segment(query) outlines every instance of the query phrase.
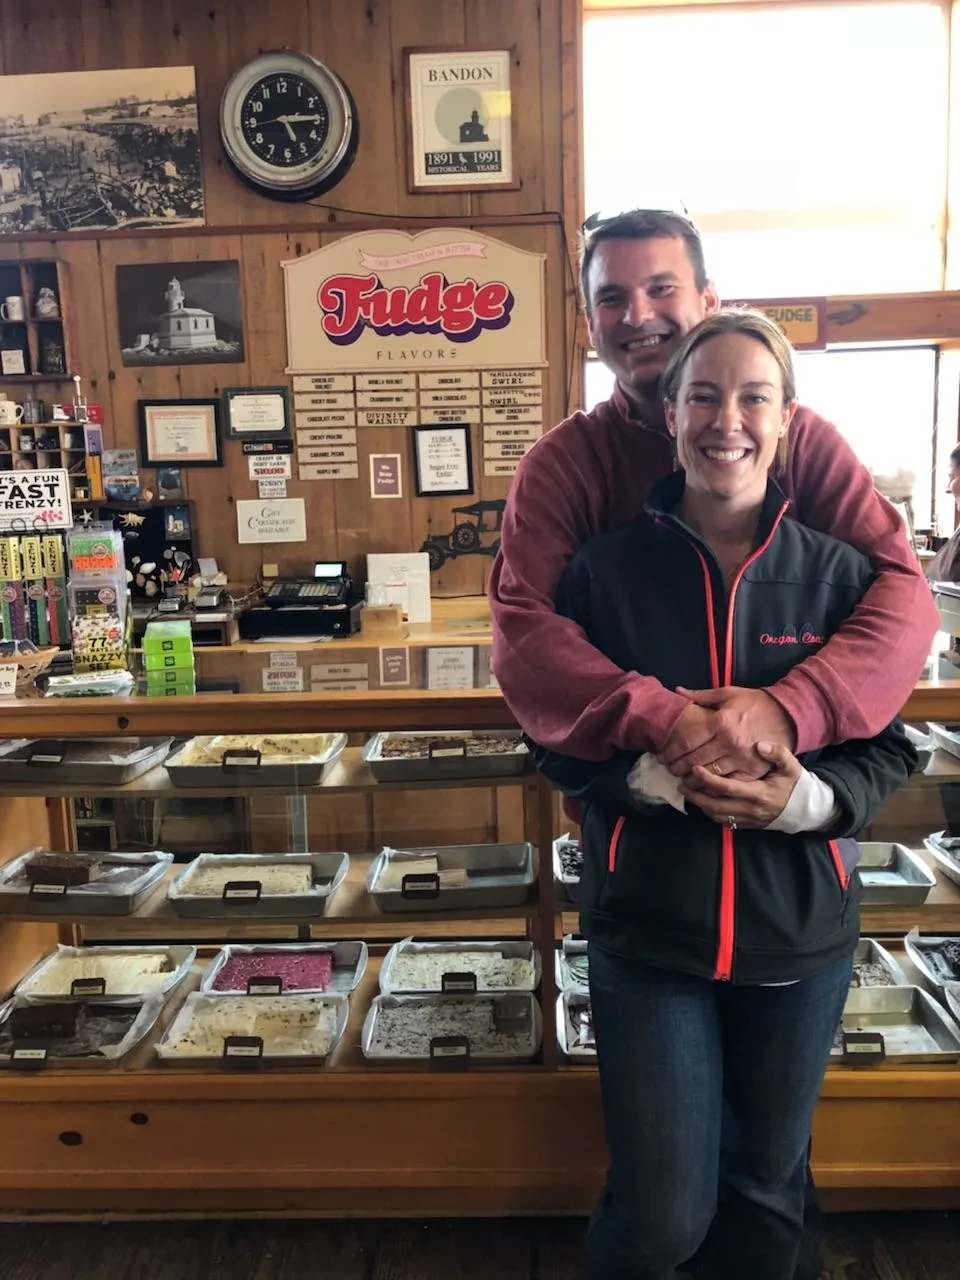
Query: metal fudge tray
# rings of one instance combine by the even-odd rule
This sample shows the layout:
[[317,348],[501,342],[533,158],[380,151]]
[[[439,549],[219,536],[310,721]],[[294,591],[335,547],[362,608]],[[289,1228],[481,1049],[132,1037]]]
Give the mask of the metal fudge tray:
[[[523,939],[427,942],[406,938],[393,945],[384,957],[379,974],[380,991],[386,995],[398,995],[432,993],[455,994],[533,992],[540,981],[540,956],[532,942]],[[460,955],[486,952],[506,960],[519,960],[529,964],[529,981],[524,985],[485,985],[482,973],[470,968]],[[446,957],[438,967],[436,984],[432,986],[422,984],[400,985],[394,974],[399,956]]]
[[939,999],[943,997],[943,991],[948,982],[960,981],[960,964],[955,975],[949,971],[945,959],[937,954],[945,942],[956,943],[960,949],[960,934],[936,934],[922,935],[916,927],[904,937],[904,946],[909,958],[920,974],[922,982],[926,989]]
[[[332,739],[323,751],[300,762],[293,761],[273,762],[269,756],[264,757],[255,749],[225,750],[219,763],[184,763],[184,757],[194,742],[214,741],[215,737],[207,736],[195,738],[181,745],[166,761],[166,767],[172,784],[183,787],[292,786],[303,787],[319,784],[335,766],[347,742],[347,735],[342,734],[323,735]],[[244,737],[287,736],[292,735],[243,735]]]
[[281,988],[283,994],[348,994],[356,988],[366,971],[368,952],[366,943],[359,941],[337,941],[320,943],[238,945],[225,945],[205,973],[199,989],[202,994],[216,995],[227,994],[246,994],[246,990],[217,989],[215,985],[216,978],[229,959],[235,956],[272,954],[331,954],[333,963],[330,985],[323,990],[305,987]]
[[956,757],[960,758],[960,724],[950,723],[928,722],[928,728],[936,748],[941,749]]
[[[138,1007],[139,1012],[124,1036],[118,1043],[99,1053],[86,1056],[59,1056],[49,1051],[55,1046],[55,1041],[47,1042],[39,1038],[23,1040],[13,1053],[0,1050],[0,1068],[37,1069],[47,1067],[78,1069],[104,1069],[116,1066],[143,1041],[155,1025],[165,1002],[165,996],[158,994],[145,997],[110,997],[84,1001],[68,1000],[56,1003],[80,1006],[85,1010],[95,1014],[98,1007]],[[37,1000],[27,996],[16,996],[0,1007],[0,1029],[15,1009],[52,1006],[49,1000]]]
[[163,762],[173,741],[171,737],[143,738],[132,737],[77,740],[57,739],[19,739],[0,743],[0,787],[12,783],[27,783],[43,786],[71,785],[112,786],[125,784]]
[[[424,1062],[444,1066],[464,1066],[474,1062],[493,1064],[531,1060],[539,1049],[542,1036],[542,1016],[539,1004],[532,993],[490,993],[478,995],[377,995],[372,1002],[363,1024],[361,1046],[364,1058],[377,1062]],[[487,1010],[481,1007],[493,1004],[495,1028],[487,1042],[464,1034],[464,1022],[449,1019],[458,1006],[469,1006],[477,1010],[477,1017],[486,1022]],[[411,1024],[406,1051],[402,1047],[384,1048],[376,1044],[384,1017],[398,1017]],[[434,1022],[437,1034],[430,1035],[414,1026],[418,1017]],[[444,1023],[444,1007],[450,1010]]]
[[[873,939],[868,937],[861,937],[854,952],[854,977],[851,983],[851,990],[860,990],[888,986],[911,986],[909,979],[899,963],[894,959],[886,949]],[[874,965],[879,967],[890,980],[887,982],[878,982],[857,983],[856,978],[857,965]]]
[[[363,757],[377,781],[392,782],[425,781],[512,776],[521,774],[528,768],[530,756],[519,731],[463,731],[432,732],[422,731],[377,733],[364,746]],[[397,738],[414,740],[424,743],[426,750],[422,757],[402,758],[383,757],[385,743]],[[517,744],[514,750],[485,754],[467,754],[467,744],[492,739],[509,739]]]
[[[557,1040],[561,1055],[573,1061],[595,1061],[597,1055],[595,1043],[582,1043],[580,1037],[581,1015],[588,1014],[591,1006],[589,994],[582,990],[565,990],[557,998],[556,1017]],[[590,1035],[592,1039],[592,1024],[590,1024]]]
[[[329,900],[347,874],[350,856],[344,852],[248,855],[202,853],[179,873],[168,889],[168,899],[174,911],[184,917],[265,919],[318,917],[325,914]],[[307,864],[313,869],[313,888],[305,893],[272,894],[263,892],[257,877],[257,868],[277,864],[288,866]],[[190,880],[199,870],[210,867],[235,869],[236,873],[219,894],[197,894],[190,891]]]
[[[915,986],[900,987],[876,987],[850,991],[844,1010],[840,1031],[848,1035],[852,1033],[882,1036],[886,1060],[899,1064],[917,1062],[947,1063],[960,1060],[960,1029],[949,1016],[926,992]],[[831,1051],[831,1059],[844,1057],[839,1034]],[[848,1059],[857,1060],[856,1051],[848,1054]],[[865,1052],[863,1062],[867,1064],[868,1058]]]
[[[386,847],[374,860],[368,873],[367,889],[382,912],[436,911],[517,906],[527,901],[536,876],[536,857],[531,843],[511,843],[462,845],[397,850]],[[467,887],[443,887],[443,873],[466,870]],[[441,874],[423,869],[426,859],[435,860]]]
[[[186,945],[155,945],[142,946],[78,947],[58,946],[57,950],[47,955],[21,980],[14,992],[14,996],[29,996],[36,1001],[66,1000],[115,999],[124,997],[166,995],[185,979],[196,957],[197,947]],[[38,984],[59,962],[75,960],[97,961],[100,957],[109,958],[134,957],[158,954],[165,955],[170,967],[159,975],[163,980],[150,991],[113,991],[107,988],[98,990],[96,972],[89,978],[77,978],[68,989],[58,992],[36,991]],[[99,981],[105,982],[101,974]]]
[[565,870],[561,851],[564,846],[575,846],[580,853],[582,866],[582,848],[579,841],[566,834],[555,839],[552,847],[554,883],[557,888],[559,897],[568,902],[576,904],[580,899],[580,874],[572,874]]
[[[348,1021],[349,999],[346,994],[294,992],[279,996],[195,992],[188,996],[174,1020],[156,1047],[157,1058],[166,1066],[182,1066],[215,1065],[249,1067],[268,1066],[322,1066],[327,1062],[341,1041]],[[262,1002],[266,1011],[280,1004],[284,1016],[295,1016],[297,1008],[306,1004],[331,1008],[334,1016],[334,1028],[329,1046],[324,1053],[297,1052],[295,1048],[288,1052],[268,1052],[261,1037],[259,1046],[254,1032],[255,1024],[217,1040],[216,1046],[206,1051],[198,1048],[177,1053],[172,1047],[194,1019],[221,1002],[236,1005],[237,1009]]]
[[563,937],[561,944],[555,951],[555,978],[558,991],[575,991],[583,993],[588,992],[588,979],[580,977],[570,962],[580,960],[586,967],[588,951],[588,944],[586,939],[578,935],[568,934]]
[[163,878],[173,859],[173,854],[158,851],[138,853],[110,851],[101,854],[85,853],[69,854],[73,858],[86,861],[98,859],[117,869],[118,875],[130,867],[140,867],[142,873],[120,885],[112,884],[109,873],[101,880],[79,885],[63,886],[52,873],[46,883],[34,886],[14,883],[35,853],[49,851],[31,850],[0,868],[0,915],[50,915],[59,918],[99,916],[126,916],[137,910]]
[[859,846],[860,859],[857,867],[862,887],[861,906],[894,906],[922,904],[936,883],[935,875],[916,854],[901,843],[879,842],[861,842]]
[[944,830],[932,834],[924,839],[924,846],[944,875],[956,884],[960,885],[960,838],[952,837]]

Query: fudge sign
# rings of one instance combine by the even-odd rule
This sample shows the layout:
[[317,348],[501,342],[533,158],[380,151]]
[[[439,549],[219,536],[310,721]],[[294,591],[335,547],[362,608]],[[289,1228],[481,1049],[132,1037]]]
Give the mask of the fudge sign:
[[284,263],[289,373],[298,374],[334,371],[529,367],[544,364],[544,255],[519,249],[471,230],[449,229],[412,234],[394,231],[366,232],[346,237],[303,257]]
[[53,530],[73,527],[73,520],[70,499],[68,472],[62,469],[0,472],[0,531]]

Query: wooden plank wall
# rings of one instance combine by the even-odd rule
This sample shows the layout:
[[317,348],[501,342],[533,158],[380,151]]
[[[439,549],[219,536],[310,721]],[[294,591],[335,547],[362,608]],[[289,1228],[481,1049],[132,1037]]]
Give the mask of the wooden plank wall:
[[[577,0],[299,0],[7,0],[0,0],[0,73],[12,74],[169,65],[196,66],[202,141],[207,224],[204,233],[64,235],[55,239],[0,237],[0,258],[62,256],[72,268],[79,364],[90,398],[106,405],[105,447],[137,446],[136,399],[217,395],[224,386],[283,382],[286,361],[281,261],[330,242],[344,227],[402,225],[401,218],[423,218],[420,230],[450,217],[469,219],[488,234],[547,255],[546,325],[550,368],[545,381],[544,423],[558,421],[566,411],[573,289],[561,212],[575,206],[575,127],[562,117],[561,83],[570,76],[570,45],[577,36]],[[343,182],[323,199],[339,209],[370,212],[371,218],[266,200],[241,185],[228,170],[218,139],[219,96],[232,72],[263,50],[281,46],[313,52],[344,77],[357,102],[362,135],[357,161]],[[401,51],[404,46],[462,43],[516,48],[519,191],[472,194],[411,195],[406,191]],[[245,364],[138,369],[122,367],[116,321],[115,268],[121,263],[237,258],[241,265],[246,345]],[[430,532],[449,531],[451,507],[471,499],[413,499],[410,446],[403,428],[361,429],[359,481],[291,482],[288,495],[307,499],[308,543],[266,548],[266,558],[292,573],[319,555],[348,558],[356,573],[366,552],[416,549]],[[199,553],[216,557],[234,583],[252,582],[265,555],[260,547],[237,546],[234,501],[257,496],[238,442],[225,442],[226,467],[186,471],[188,492],[199,510]],[[403,500],[371,502],[366,457],[379,451],[402,453],[406,461]],[[482,593],[490,561],[483,555],[452,560],[432,578],[434,595]],[[474,439],[479,498],[503,498],[508,483],[482,477],[480,441]]]

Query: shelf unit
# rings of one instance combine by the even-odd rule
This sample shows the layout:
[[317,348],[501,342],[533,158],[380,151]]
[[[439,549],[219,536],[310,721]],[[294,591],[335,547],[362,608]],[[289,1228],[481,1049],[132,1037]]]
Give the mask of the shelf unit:
[[[24,301],[24,320],[0,320],[0,349],[20,350],[23,354],[24,371],[20,373],[0,374],[0,387],[9,382],[31,384],[68,382],[72,379],[76,363],[70,320],[74,312],[68,264],[58,259],[23,259],[19,261],[0,262],[0,299],[15,295]],[[52,289],[59,305],[59,317],[39,317],[36,309],[39,290],[44,287]],[[54,347],[59,354],[54,358]]]
[[[590,1066],[560,1064],[555,1038],[553,950],[561,934],[575,926],[569,906],[554,899],[550,845],[557,828],[555,796],[538,776],[430,784],[384,784],[373,781],[354,746],[323,785],[303,789],[317,805],[409,793],[409,806],[438,788],[517,788],[525,834],[540,850],[537,895],[521,908],[494,912],[381,915],[364,889],[370,853],[352,853],[351,871],[322,918],[308,923],[186,920],[173,916],[160,888],[130,919],[0,918],[0,989],[7,989],[58,939],[93,938],[115,942],[194,938],[203,964],[223,940],[342,937],[366,938],[371,951],[371,969],[353,997],[348,1033],[327,1068],[250,1072],[163,1068],[145,1045],[120,1068],[102,1072],[50,1069],[34,1074],[0,1072],[0,1212],[281,1212],[455,1214],[580,1211],[588,1208],[602,1180],[605,1159],[596,1071]],[[531,1065],[451,1071],[372,1066],[359,1054],[359,1032],[386,945],[409,934],[427,937],[530,937],[541,951],[544,1042],[541,1059]],[[830,1069],[815,1122],[815,1166],[819,1185],[859,1204],[960,1204],[960,1067]],[[317,730],[451,729],[513,727],[510,715],[496,690],[441,694],[257,695],[0,703],[8,735],[63,737]],[[70,837],[69,798],[78,788],[10,787],[0,792],[0,862],[45,839],[55,848]],[[863,910],[863,932],[897,943],[910,926],[960,932],[960,889],[941,879],[927,906],[905,911]],[[174,789],[160,769],[111,792],[176,802],[185,794],[236,796],[240,788]],[[925,717],[960,720],[960,686],[917,692]],[[920,786],[958,776],[940,761]],[[282,795],[284,788],[256,788],[256,795]]]

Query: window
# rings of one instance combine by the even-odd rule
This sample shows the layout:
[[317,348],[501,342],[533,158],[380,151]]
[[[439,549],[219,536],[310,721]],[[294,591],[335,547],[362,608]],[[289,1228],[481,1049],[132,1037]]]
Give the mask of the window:
[[939,289],[942,284],[942,238],[946,183],[949,41],[943,6],[936,0],[868,4],[833,0],[823,5],[588,14],[584,34],[584,144],[586,209],[686,206],[704,234],[709,270],[725,297],[769,297]]
[[[703,234],[708,269],[723,298],[764,298],[927,291],[943,288],[950,75],[950,6],[935,0],[900,0],[894,3],[831,0],[821,4],[658,8],[586,13],[584,33],[584,182],[586,212],[640,207],[686,207]],[[917,528],[929,527],[935,510],[954,526],[941,498],[946,457],[957,438],[957,396],[943,397],[946,372],[956,383],[958,364],[931,347],[801,353],[797,371],[801,401],[835,423],[874,474],[914,473],[913,507]],[[583,384],[588,407],[611,392],[609,371],[590,359]]]
[[[915,528],[930,528],[932,519],[936,366],[938,355],[934,348],[916,347],[797,353],[796,368],[799,401],[834,424],[874,476],[890,478],[904,471],[913,475],[911,490]],[[614,376],[597,359],[587,361],[585,375],[585,407],[589,409],[612,393]],[[940,506],[941,519],[949,518],[948,530],[952,528],[952,517]]]

